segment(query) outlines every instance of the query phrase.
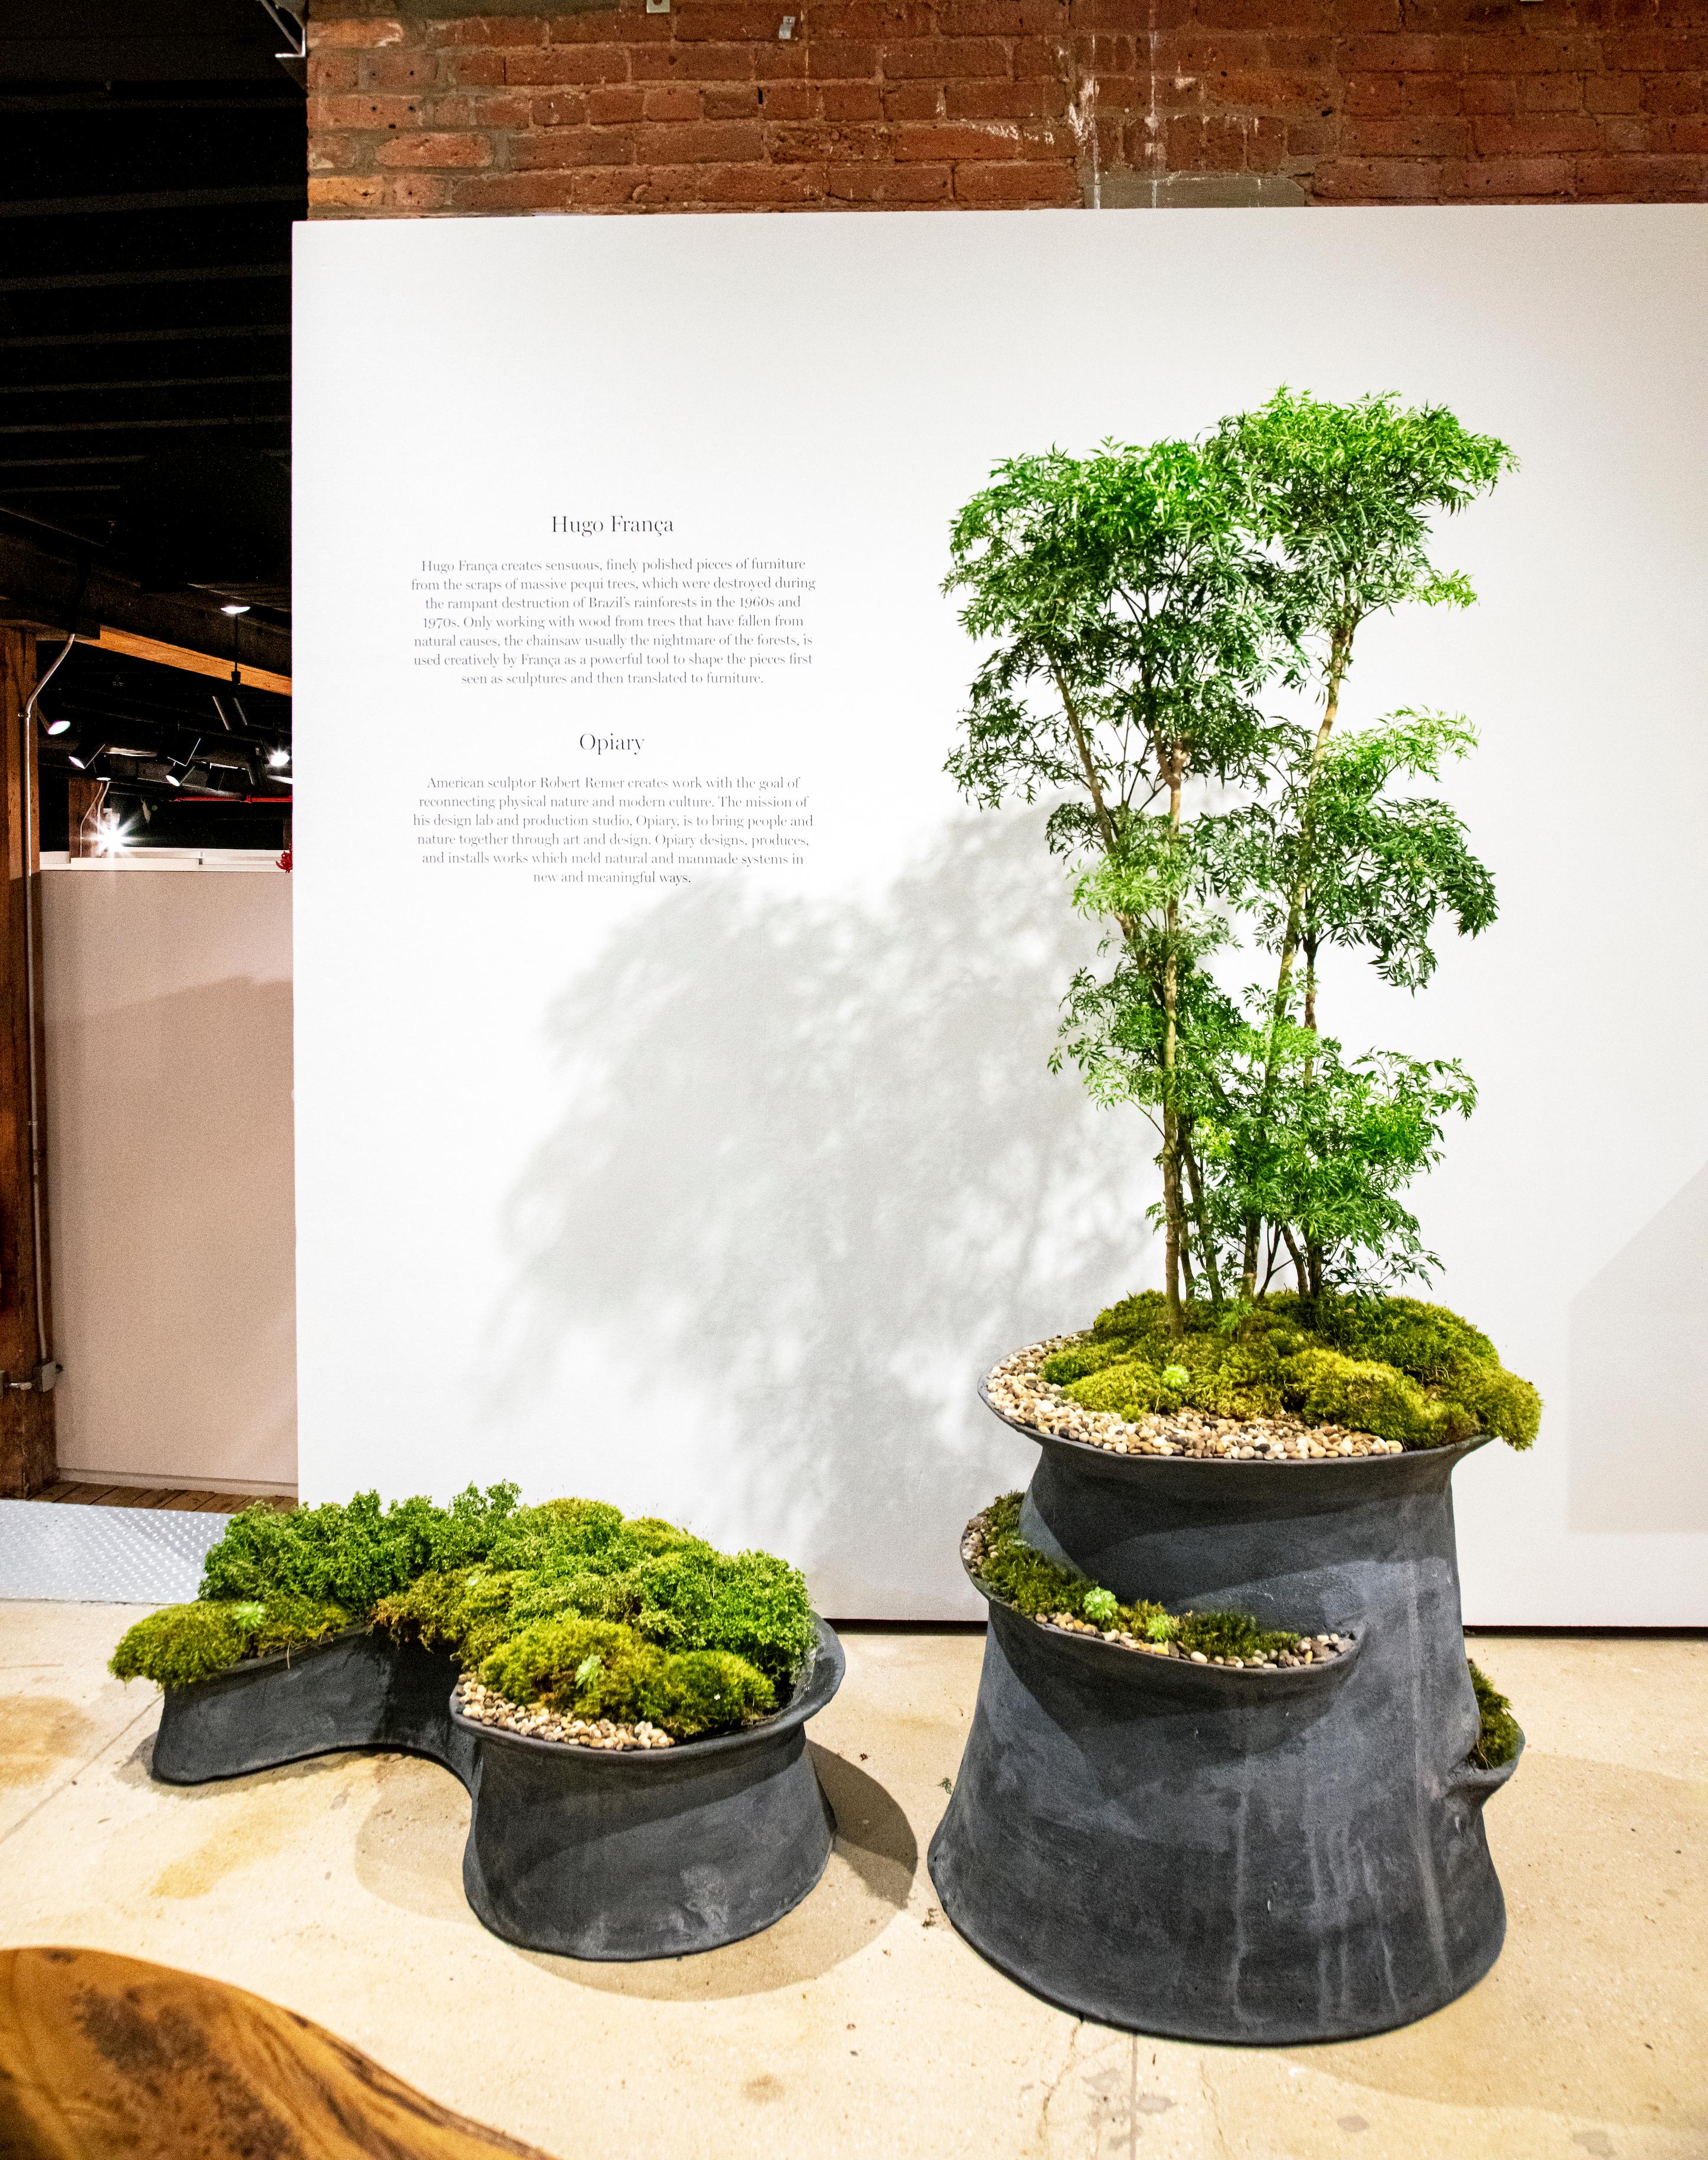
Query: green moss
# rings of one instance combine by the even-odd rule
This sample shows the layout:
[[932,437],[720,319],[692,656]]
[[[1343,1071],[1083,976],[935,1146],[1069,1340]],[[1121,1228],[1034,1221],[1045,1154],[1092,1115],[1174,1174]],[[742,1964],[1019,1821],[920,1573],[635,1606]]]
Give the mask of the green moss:
[[351,1625],[351,1617],[346,1608],[335,1603],[283,1593],[271,1596],[255,1605],[260,1617],[254,1628],[251,1654],[263,1657],[304,1647],[326,1639]]
[[482,1493],[471,1485],[445,1509],[419,1496],[382,1508],[376,1493],[357,1493],[350,1502],[283,1513],[257,1506],[238,1514],[206,1559],[200,1593],[204,1599],[255,1599],[283,1592],[340,1605],[352,1614],[366,1617],[381,1598],[402,1587],[423,1572],[469,1565],[485,1557],[515,1506],[517,1488],[498,1485]]
[[1292,1405],[1309,1423],[1337,1425],[1395,1441],[1408,1448],[1426,1449],[1467,1438],[1476,1430],[1474,1420],[1461,1409],[1432,1398],[1419,1384],[1390,1364],[1354,1358],[1330,1349],[1314,1347],[1301,1351],[1290,1363],[1289,1392]]
[[1512,1711],[1509,1700],[1495,1688],[1473,1661],[1467,1660],[1467,1667],[1477,1701],[1479,1716],[1479,1734],[1468,1758],[1475,1766],[1485,1769],[1494,1769],[1512,1760],[1519,1752],[1523,1735]]
[[449,1654],[518,1702],[548,1700],[582,1716],[650,1717],[680,1738],[766,1712],[812,1655],[817,1634],[804,1577],[779,1558],[755,1550],[730,1555],[657,1517],[627,1519],[611,1504],[572,1498],[518,1509],[513,1486],[470,1488],[446,1510],[418,1498],[382,1508],[376,1493],[288,1516],[256,1508],[236,1517],[207,1561],[200,1600],[138,1624],[118,1647],[114,1671],[183,1685],[252,1657],[318,1640],[339,1628],[365,1622]]
[[1041,1367],[1041,1377],[1051,1384],[1066,1387],[1131,1355],[1130,1345],[1124,1337],[1104,1341],[1086,1338],[1047,1358]]
[[1207,1657],[1252,1658],[1260,1651],[1272,1652],[1296,1646],[1297,1634],[1264,1629],[1251,1616],[1233,1611],[1214,1610],[1204,1612],[1191,1612],[1180,1617],[1171,1638],[1185,1653],[1201,1652]]
[[517,1703],[544,1703],[565,1714],[624,1721],[659,1719],[663,1711],[662,1678],[665,1654],[621,1625],[567,1613],[534,1623],[499,1645],[483,1662],[479,1671],[485,1683]]
[[1124,1605],[1110,1590],[1052,1562],[1025,1541],[1019,1531],[1022,1496],[1015,1492],[992,1502],[981,1518],[981,1547],[976,1565],[979,1576],[1000,1600],[1031,1618],[1048,1620],[1062,1614],[1087,1620],[1100,1628],[1121,1630],[1152,1642],[1176,1642],[1186,1654],[1200,1650],[1207,1656],[1254,1656],[1259,1649],[1273,1652],[1295,1648],[1300,1637],[1295,1633],[1264,1629],[1250,1616],[1233,1612],[1170,1614],[1160,1603],[1142,1600]]
[[768,1714],[776,1706],[776,1694],[770,1680],[742,1659],[725,1652],[707,1650],[676,1654],[666,1657],[663,1680],[666,1706],[658,1722],[684,1738],[750,1721]]
[[186,1686],[240,1660],[247,1653],[252,1633],[232,1602],[195,1603],[165,1607],[134,1623],[120,1639],[108,1668],[121,1681],[147,1677],[164,1686]]
[[1519,1449],[1531,1445],[1539,1427],[1542,1402],[1532,1385],[1503,1368],[1490,1339],[1456,1314],[1415,1298],[1327,1295],[1313,1301],[1282,1292],[1264,1299],[1233,1325],[1200,1304],[1186,1306],[1183,1332],[1171,1333],[1162,1295],[1145,1291],[1099,1312],[1090,1332],[1046,1360],[1042,1376],[1084,1407],[1138,1422],[1149,1414],[1192,1410],[1236,1420],[1291,1412],[1309,1423],[1338,1423],[1415,1449],[1449,1445],[1487,1430]]
[[1085,1378],[1067,1385],[1063,1390],[1072,1399],[1093,1410],[1110,1412],[1135,1423],[1153,1411],[1179,1407],[1179,1397],[1165,1387],[1159,1370],[1143,1358],[1132,1355],[1106,1363]]
[[1204,1337],[1187,1337],[1169,1346],[1164,1363],[1139,1353],[1108,1363],[1063,1389],[1071,1399],[1092,1410],[1110,1410],[1134,1422],[1154,1410],[1169,1414],[1185,1407],[1235,1420],[1272,1416],[1284,1409],[1285,1399],[1277,1375],[1278,1361],[1262,1345],[1249,1346]]
[[1473,1325],[1444,1307],[1412,1298],[1399,1297],[1326,1297],[1312,1302],[1295,1299],[1288,1301],[1306,1325],[1321,1339],[1352,1357],[1388,1363],[1426,1384],[1443,1384],[1472,1366],[1499,1366],[1493,1343]]
[[163,1608],[133,1624],[119,1641],[108,1668],[122,1681],[146,1677],[165,1687],[186,1686],[249,1658],[270,1655],[318,1643],[350,1624],[350,1616],[342,1607],[284,1593],[263,1601],[202,1601]]
[[727,1556],[704,1546],[686,1546],[648,1561],[636,1571],[638,1601],[632,1623],[643,1636],[667,1648],[729,1653],[778,1682],[798,1670],[815,1645],[816,1631],[805,1580],[799,1571],[772,1555],[753,1550]]
[[489,1555],[496,1567],[532,1571],[547,1565],[562,1573],[572,1560],[587,1560],[606,1553],[622,1532],[624,1521],[620,1510],[610,1503],[563,1498],[515,1512],[495,1538]]
[[667,1653],[626,1626],[565,1614],[535,1623],[497,1648],[480,1669],[482,1681],[514,1701],[545,1703],[564,1715],[630,1723],[646,1719],[683,1738],[751,1721],[776,1708],[776,1692],[771,1681],[745,1660],[719,1650]]
[[400,1637],[417,1638],[429,1649],[452,1650],[465,1667],[477,1666],[512,1630],[514,1606],[531,1579],[519,1571],[476,1569],[428,1574],[376,1606],[374,1624]]
[[1451,1396],[1475,1420],[1477,1427],[1494,1434],[1520,1451],[1531,1446],[1539,1431],[1543,1406],[1539,1394],[1531,1384],[1499,1367],[1473,1368],[1451,1384]]

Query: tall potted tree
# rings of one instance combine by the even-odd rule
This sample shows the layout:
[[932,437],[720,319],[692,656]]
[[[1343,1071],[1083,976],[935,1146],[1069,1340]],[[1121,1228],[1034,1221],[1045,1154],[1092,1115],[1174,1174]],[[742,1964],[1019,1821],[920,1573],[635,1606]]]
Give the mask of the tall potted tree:
[[970,1524],[963,1554],[993,1623],[967,1758],[930,1860],[947,1911],[978,1948],[1044,1996],[1119,2025],[1205,2038],[1278,2041],[1369,2032],[1416,2017],[1469,1986],[1498,1954],[1505,1922],[1479,1814],[1522,1742],[1491,1690],[1483,1716],[1463,1654],[1449,1482],[1457,1461],[1494,1436],[1528,1446],[1540,1403],[1466,1321],[1397,1290],[1435,1264],[1403,1194],[1475,1093],[1456,1062],[1346,1048],[1322,1026],[1321,963],[1333,948],[1365,954],[1399,988],[1428,981],[1439,925],[1474,936],[1494,918],[1493,885],[1450,806],[1425,791],[1475,738],[1459,717],[1404,709],[1348,730],[1342,710],[1361,626],[1402,604],[1468,605],[1468,584],[1430,563],[1431,523],[1486,491],[1513,461],[1503,444],[1385,396],[1338,406],[1285,391],[1197,441],[1008,461],[958,517],[951,541],[964,626],[987,646],[949,771],[980,804],[1051,797],[1049,842],[1072,865],[1075,903],[1106,929],[1102,959],[1068,986],[1059,1051],[1102,1103],[1139,1105],[1157,1129],[1163,1286],[1111,1306],[1088,1330],[1019,1351],[988,1378],[985,1400],[1042,1451],[1030,1488]]

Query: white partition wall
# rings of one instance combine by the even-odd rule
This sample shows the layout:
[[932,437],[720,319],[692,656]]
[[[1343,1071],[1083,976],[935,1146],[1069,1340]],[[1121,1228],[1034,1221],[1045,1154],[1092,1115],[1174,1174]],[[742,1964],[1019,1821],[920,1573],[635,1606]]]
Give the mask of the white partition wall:
[[65,1368],[55,1399],[61,1469],[137,1482],[234,1489],[293,1489],[296,1475],[291,1090],[291,879],[270,865],[164,868],[134,856],[119,868],[89,862],[46,867],[42,878],[51,1248],[57,1355]]
[[970,1612],[956,1540],[971,1509],[1029,1473],[1032,1453],[972,1399],[989,1362],[1157,1275],[1144,1215],[1153,1143],[1140,1118],[1094,1113],[1045,1066],[1056,1000],[1085,942],[1031,818],[972,814],[942,773],[973,657],[941,591],[949,516],[1005,454],[1197,431],[1286,383],[1339,398],[1390,388],[1509,441],[1523,469],[1442,537],[1482,605],[1366,632],[1352,697],[1371,718],[1396,702],[1466,710],[1484,740],[1452,790],[1500,884],[1500,922],[1412,1002],[1350,973],[1334,991],[1349,1038],[1465,1060],[1482,1102],[1419,1200],[1445,1301],[1478,1320],[1549,1404],[1534,1454],[1485,1451],[1457,1478],[1468,1614],[1490,1623],[1700,1621],[1708,1564],[1708,1382],[1698,1326],[1708,1253],[1708,882],[1705,882],[1705,211],[1637,209],[357,222],[302,228],[297,263],[298,1109],[303,1486],[310,1497],[517,1477],[530,1495],[586,1491],[802,1558],[826,1611],[919,1617]]

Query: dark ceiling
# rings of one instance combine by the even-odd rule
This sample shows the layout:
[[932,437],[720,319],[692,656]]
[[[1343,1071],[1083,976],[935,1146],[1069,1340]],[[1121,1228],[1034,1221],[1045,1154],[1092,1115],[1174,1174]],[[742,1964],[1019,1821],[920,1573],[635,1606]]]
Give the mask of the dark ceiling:
[[[289,668],[289,228],[306,214],[304,106],[296,21],[255,0],[58,0],[0,30],[0,124],[6,146],[0,231],[0,615],[91,634],[101,623],[286,674]],[[41,740],[44,848],[65,845],[65,781],[83,769],[110,781],[109,804],[130,824],[132,844],[274,846],[287,836],[288,804],[243,798],[287,793],[290,700],[78,645],[42,695],[46,719],[62,731]],[[38,649],[44,674],[60,648],[44,637]]]

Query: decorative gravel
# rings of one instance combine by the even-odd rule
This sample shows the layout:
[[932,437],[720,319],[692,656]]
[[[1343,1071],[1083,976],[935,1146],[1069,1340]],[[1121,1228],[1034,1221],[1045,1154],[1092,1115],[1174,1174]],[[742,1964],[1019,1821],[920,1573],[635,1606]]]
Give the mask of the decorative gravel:
[[463,1675],[454,1695],[454,1708],[470,1720],[516,1733],[521,1737],[610,1752],[672,1747],[675,1743],[671,1736],[644,1720],[634,1724],[563,1716],[542,1706],[522,1706],[483,1686],[471,1675]]
[[[1342,1633],[1300,1636],[1296,1650],[1260,1654],[1251,1659],[1209,1656],[1201,1652],[1185,1652],[1171,1643],[1155,1643],[1119,1629],[1104,1628],[1066,1612],[1036,1617],[1034,1624],[1047,1629],[1094,1636],[1120,1649],[1137,1653],[1232,1669],[1274,1671],[1324,1664],[1352,1650],[1354,1638]],[[983,1514],[970,1522],[962,1544],[963,1558],[976,1576],[983,1550]]]
[[1045,1339],[1014,1353],[990,1373],[985,1384],[988,1399],[999,1411],[1045,1434],[1084,1443],[1113,1452],[1218,1460],[1320,1461],[1404,1452],[1400,1443],[1328,1423],[1311,1425],[1289,1414],[1241,1421],[1186,1408],[1176,1413],[1151,1413],[1135,1424],[1115,1413],[1088,1410],[1041,1378],[1041,1366],[1050,1356],[1084,1339],[1077,1335]]

